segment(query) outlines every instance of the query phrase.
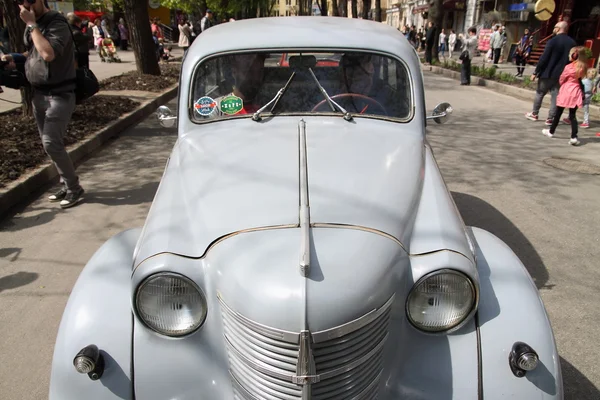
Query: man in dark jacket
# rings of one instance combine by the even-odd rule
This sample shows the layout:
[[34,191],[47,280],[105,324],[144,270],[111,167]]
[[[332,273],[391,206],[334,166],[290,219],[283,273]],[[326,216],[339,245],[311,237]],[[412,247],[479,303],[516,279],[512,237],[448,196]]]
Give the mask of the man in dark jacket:
[[544,96],[550,91],[551,96],[551,104],[548,116],[546,120],[546,125],[550,126],[556,112],[556,101],[559,89],[559,80],[564,68],[569,63],[569,53],[572,48],[576,46],[576,41],[567,35],[568,24],[562,20],[555,25],[554,30],[555,37],[549,40],[543,53],[539,60],[534,73],[531,77],[531,82],[538,78],[538,84],[532,112],[526,114],[526,118],[534,121],[538,121],[538,116]]
[[89,37],[82,32],[81,28],[82,20],[78,16],[73,13],[67,14],[67,19],[70,25],[75,43],[76,49],[77,49],[76,56],[78,67],[83,68],[89,68],[89,50],[91,41]]
[[49,197],[50,201],[60,202],[61,209],[71,207],[79,203],[84,192],[81,186],[73,164],[65,148],[63,138],[75,107],[75,82],[76,74],[74,58],[74,44],[67,20],[56,11],[50,11],[42,1],[24,0],[20,8],[20,17],[26,25],[24,40],[28,53],[25,65],[26,76],[33,89],[33,111],[43,146],[57,169],[64,187]]
[[426,43],[425,59],[426,63],[431,64],[433,55],[432,53],[435,42],[436,36],[436,29],[433,23],[434,22],[429,21],[428,26],[426,33]]

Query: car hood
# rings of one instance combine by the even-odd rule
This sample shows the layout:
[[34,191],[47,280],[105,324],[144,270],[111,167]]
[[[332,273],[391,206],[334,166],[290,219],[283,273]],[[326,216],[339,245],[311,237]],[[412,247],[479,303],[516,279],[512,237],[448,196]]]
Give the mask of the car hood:
[[[299,206],[300,196],[299,129],[300,117],[277,117],[260,123],[242,119],[205,124],[182,136],[176,144],[154,200],[136,250],[135,265],[156,254],[171,253],[191,257],[202,257],[213,243],[240,232],[299,225]],[[407,239],[418,203],[424,173],[422,128],[418,123],[402,124],[357,117],[352,123],[339,118],[304,118],[306,125],[309,203],[311,224],[346,225],[377,231],[392,236],[402,243]]]

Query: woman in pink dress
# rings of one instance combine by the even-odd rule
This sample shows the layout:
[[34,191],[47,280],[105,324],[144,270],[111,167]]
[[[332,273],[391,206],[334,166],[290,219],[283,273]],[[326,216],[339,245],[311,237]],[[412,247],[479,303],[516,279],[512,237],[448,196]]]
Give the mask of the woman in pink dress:
[[587,59],[585,47],[576,47],[571,50],[570,55],[571,62],[565,67],[559,79],[560,87],[556,102],[557,106],[557,111],[555,115],[550,129],[543,129],[542,132],[545,136],[552,138],[559,123],[563,112],[567,107],[569,110],[569,118],[571,126],[571,137],[568,144],[575,146],[581,144],[577,137],[578,131],[578,124],[576,118],[576,110],[583,105],[584,93],[582,86],[581,79],[586,77],[588,60]]

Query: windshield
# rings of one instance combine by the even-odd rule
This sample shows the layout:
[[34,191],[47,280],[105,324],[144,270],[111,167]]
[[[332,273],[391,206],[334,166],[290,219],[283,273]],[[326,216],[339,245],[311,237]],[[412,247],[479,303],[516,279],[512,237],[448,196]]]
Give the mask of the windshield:
[[410,117],[412,96],[408,71],[403,63],[393,58],[366,52],[313,52],[299,53],[296,49],[288,52],[274,53],[254,52],[214,57],[199,65],[192,80],[190,114],[195,122],[205,122],[226,118],[263,115],[337,113],[341,116],[348,113],[354,116],[384,117],[405,121]]

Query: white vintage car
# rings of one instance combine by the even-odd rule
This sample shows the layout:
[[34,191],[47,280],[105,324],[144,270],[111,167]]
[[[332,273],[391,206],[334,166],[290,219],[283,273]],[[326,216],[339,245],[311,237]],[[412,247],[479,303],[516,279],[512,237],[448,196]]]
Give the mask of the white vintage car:
[[446,102],[427,115],[419,56],[399,32],[386,25],[355,19],[318,17],[289,17],[238,21],[213,27],[196,40],[184,59],[176,114],[161,106],[157,115],[166,127],[177,124],[178,137],[144,227],[119,233],[100,248],[85,267],[72,292],[60,326],[53,359],[50,400],[159,400],[426,399],[430,400],[563,399],[559,358],[547,314],[527,270],[508,246],[487,231],[465,226],[441,175],[425,135],[427,122],[445,120],[453,110]]

